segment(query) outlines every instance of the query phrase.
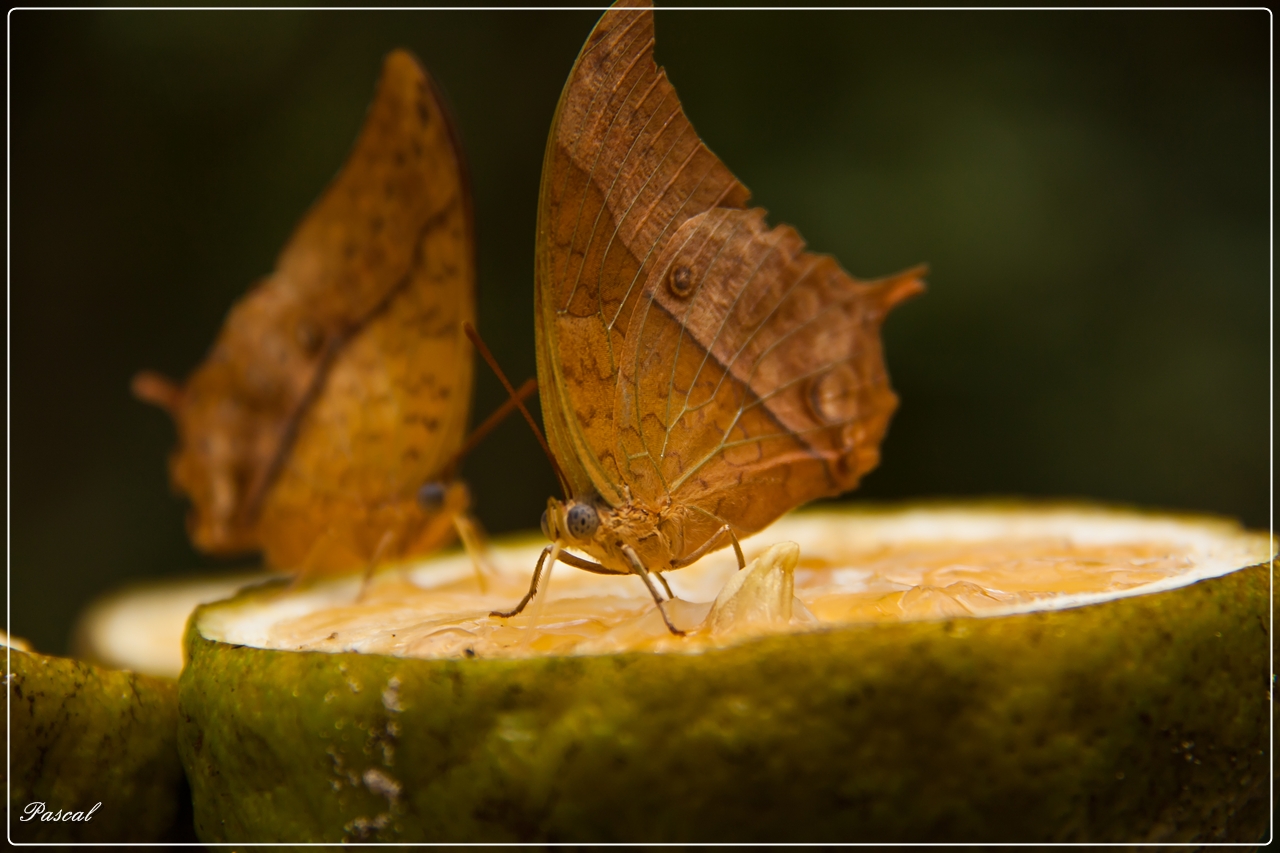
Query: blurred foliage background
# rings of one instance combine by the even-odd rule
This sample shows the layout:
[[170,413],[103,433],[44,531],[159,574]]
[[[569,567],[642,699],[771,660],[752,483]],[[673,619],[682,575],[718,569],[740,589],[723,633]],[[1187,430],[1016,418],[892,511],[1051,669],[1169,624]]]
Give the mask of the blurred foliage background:
[[[662,12],[658,13],[657,49],[697,130],[778,221],[794,224],[816,251],[832,253],[856,276],[871,277],[928,261],[930,292],[896,311],[886,327],[887,361],[903,403],[884,447],[883,462],[851,500],[960,495],[1073,496],[1222,513],[1265,528],[1269,514],[1268,15],[1256,12]],[[598,12],[15,12],[11,21],[10,556],[13,629],[47,651],[63,651],[74,616],[89,599],[126,581],[215,566],[186,543],[181,502],[169,492],[165,461],[175,437],[166,416],[129,398],[129,377],[143,366],[184,377],[203,356],[231,303],[270,268],[292,227],[347,155],[386,51],[412,48],[447,91],[461,128],[474,184],[479,242],[481,331],[516,382],[533,373],[532,266],[537,187],[547,131],[562,84]],[[534,527],[555,480],[518,417],[487,441],[465,466],[483,523],[493,532]],[[480,366],[474,419],[501,402],[499,384]]]

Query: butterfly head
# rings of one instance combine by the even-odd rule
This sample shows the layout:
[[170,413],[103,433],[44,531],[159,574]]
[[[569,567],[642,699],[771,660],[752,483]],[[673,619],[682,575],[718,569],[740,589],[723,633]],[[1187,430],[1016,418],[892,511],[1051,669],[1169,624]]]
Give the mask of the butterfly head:
[[417,505],[423,510],[432,514],[440,513],[453,515],[466,512],[470,505],[470,494],[464,482],[458,480],[447,482],[439,480],[432,480],[420,487],[416,494]]
[[548,506],[542,517],[541,524],[542,530],[549,540],[582,543],[592,540],[600,526],[601,519],[598,510],[590,501],[573,500],[565,503],[553,498],[548,500]]

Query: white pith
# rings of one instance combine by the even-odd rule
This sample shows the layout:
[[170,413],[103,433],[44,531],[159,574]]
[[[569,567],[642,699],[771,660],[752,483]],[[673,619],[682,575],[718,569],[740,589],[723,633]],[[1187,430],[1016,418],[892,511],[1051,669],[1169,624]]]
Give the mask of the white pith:
[[146,674],[177,678],[183,667],[182,637],[187,619],[197,605],[229,597],[245,585],[270,577],[262,573],[237,572],[223,576],[185,579],[178,582],[126,589],[94,602],[78,620],[75,654],[112,668],[125,669]]

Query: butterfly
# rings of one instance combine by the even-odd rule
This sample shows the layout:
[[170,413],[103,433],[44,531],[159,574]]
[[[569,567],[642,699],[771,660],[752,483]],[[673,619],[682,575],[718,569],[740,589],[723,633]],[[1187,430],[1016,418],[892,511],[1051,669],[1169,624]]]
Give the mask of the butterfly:
[[472,387],[472,349],[463,327],[475,317],[475,245],[469,180],[456,130],[434,81],[411,54],[395,50],[385,60],[375,96],[348,161],[295,229],[271,273],[233,307],[207,358],[181,387],[149,371],[134,378],[135,394],[168,410],[178,428],[179,444],[169,460],[172,483],[192,501],[187,524],[196,547],[218,555],[262,549],[273,567],[305,573],[342,572],[430,551],[448,542],[458,526],[466,539],[467,488],[447,471],[464,441]]
[[543,570],[558,559],[594,573],[640,575],[674,634],[652,574],[671,592],[661,573],[689,565],[713,550],[732,545],[744,566],[739,537],[761,530],[785,512],[808,501],[849,491],[879,462],[879,446],[897,403],[883,364],[879,327],[890,308],[922,290],[922,267],[868,283],[852,278],[829,256],[809,253],[794,228],[766,225],[764,210],[748,207],[749,192],[700,140],[683,111],[675,90],[653,58],[653,9],[639,0],[622,0],[605,13],[585,43],[559,99],[544,160],[537,223],[535,290],[537,370],[547,441],[567,499],[549,499],[541,527],[553,544],[542,552],[527,596],[503,618],[518,614],[534,595]]

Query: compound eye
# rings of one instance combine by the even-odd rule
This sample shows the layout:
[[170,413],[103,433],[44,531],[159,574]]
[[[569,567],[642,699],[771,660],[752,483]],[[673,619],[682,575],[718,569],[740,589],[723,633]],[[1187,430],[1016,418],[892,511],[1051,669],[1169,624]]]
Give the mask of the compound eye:
[[596,511],[592,506],[585,504],[576,504],[568,510],[566,521],[569,534],[577,539],[583,540],[588,539],[595,533],[599,526],[599,517]]
[[438,511],[443,506],[446,494],[446,488],[444,484],[438,481],[433,481],[424,484],[417,492],[417,500],[420,506],[429,511]]
[[549,510],[545,510],[542,514],[540,523],[541,529],[545,537],[549,540],[555,539],[554,538],[551,533],[549,523]]

